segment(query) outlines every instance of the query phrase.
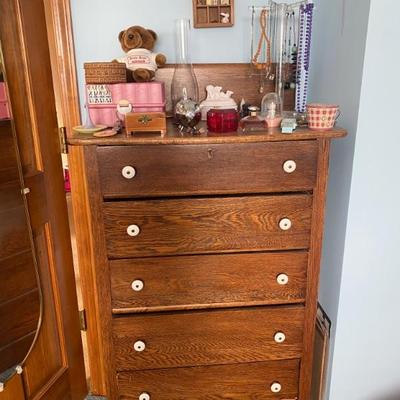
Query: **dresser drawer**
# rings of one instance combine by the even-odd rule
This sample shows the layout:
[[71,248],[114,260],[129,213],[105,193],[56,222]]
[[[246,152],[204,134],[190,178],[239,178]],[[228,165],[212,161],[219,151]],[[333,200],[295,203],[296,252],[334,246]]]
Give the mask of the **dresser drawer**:
[[148,371],[122,372],[117,374],[120,395],[120,399],[127,399],[137,400],[141,398],[145,400],[209,400],[213,399],[246,400],[269,400],[275,399],[296,400],[298,396],[299,360],[285,360],[272,362],[201,367],[166,369]]
[[183,312],[179,313],[138,315],[113,318],[113,336],[117,370],[137,370],[234,363],[262,361],[291,358],[300,358],[302,350],[304,308],[300,306],[288,307],[263,307],[240,309]]
[[201,194],[257,193],[310,190],[314,187],[316,179],[317,158],[318,150],[316,141],[301,141],[299,142],[280,142],[236,144],[176,145],[154,146],[149,145],[127,146],[104,146],[98,148],[98,164],[103,197],[111,198],[161,196]]
[[123,202],[108,202],[103,205],[108,254],[112,258],[143,256],[226,252],[264,250],[305,249],[309,247],[310,237],[312,195],[286,195],[284,196],[258,196],[164,200],[150,200]]
[[194,308],[239,306],[244,305],[297,303],[304,302],[305,296],[308,253],[304,252],[279,253],[256,253],[149,258],[116,260],[110,262],[112,303],[113,311],[117,313],[171,310]]

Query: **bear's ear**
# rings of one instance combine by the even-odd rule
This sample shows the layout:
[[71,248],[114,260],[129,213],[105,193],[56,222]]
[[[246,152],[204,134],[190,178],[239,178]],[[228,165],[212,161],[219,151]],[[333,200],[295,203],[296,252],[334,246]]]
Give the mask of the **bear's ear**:
[[157,35],[153,30],[147,29],[147,31],[151,34],[155,41],[156,41],[158,37]]
[[126,31],[121,31],[118,36],[119,41],[121,42],[124,34],[125,32]]

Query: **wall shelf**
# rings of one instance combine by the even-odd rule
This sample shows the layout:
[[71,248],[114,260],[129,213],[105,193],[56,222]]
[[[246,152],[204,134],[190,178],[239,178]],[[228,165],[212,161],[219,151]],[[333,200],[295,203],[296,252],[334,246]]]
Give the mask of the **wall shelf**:
[[[193,0],[193,18],[194,22],[193,24],[194,28],[205,28],[228,27],[232,27],[234,24],[234,0]],[[222,22],[223,18],[222,13],[229,14],[229,22]]]

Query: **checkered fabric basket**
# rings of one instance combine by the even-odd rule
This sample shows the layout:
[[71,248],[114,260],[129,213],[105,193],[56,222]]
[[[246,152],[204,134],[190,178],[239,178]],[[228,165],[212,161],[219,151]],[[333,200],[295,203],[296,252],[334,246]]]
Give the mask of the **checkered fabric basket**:
[[339,115],[339,106],[331,104],[308,104],[307,107],[307,118],[308,124],[310,129],[317,130],[327,130],[332,129]]

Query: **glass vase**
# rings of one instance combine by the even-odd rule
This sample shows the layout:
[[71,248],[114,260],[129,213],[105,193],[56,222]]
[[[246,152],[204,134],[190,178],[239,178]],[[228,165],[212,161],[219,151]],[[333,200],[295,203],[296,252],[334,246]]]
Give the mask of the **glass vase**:
[[189,43],[190,39],[190,20],[186,19],[180,19],[175,21],[176,43],[176,62],[175,69],[171,86],[171,97],[173,114],[175,111],[176,104],[186,96],[187,98],[197,102],[199,101],[199,93],[197,81],[191,61],[190,54],[190,47]]

